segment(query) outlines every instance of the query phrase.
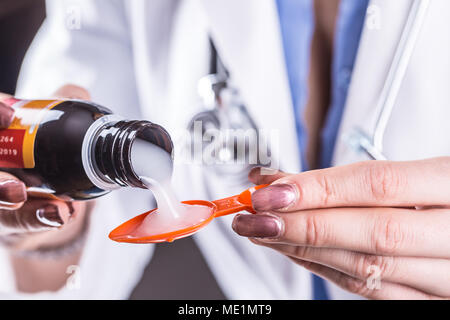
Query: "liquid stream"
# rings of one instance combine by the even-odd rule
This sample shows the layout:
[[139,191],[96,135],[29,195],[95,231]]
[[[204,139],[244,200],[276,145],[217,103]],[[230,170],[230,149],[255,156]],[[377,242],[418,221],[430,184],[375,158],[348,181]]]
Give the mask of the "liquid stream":
[[198,225],[208,219],[212,213],[210,208],[205,206],[182,204],[177,198],[172,188],[171,181],[172,161],[169,154],[164,150],[157,146],[142,140],[138,139],[134,142],[132,149],[131,156],[134,171],[138,174],[141,180],[148,189],[152,191],[157,204],[157,209],[148,215],[138,227],[129,235],[132,237],[149,237],[168,233]]

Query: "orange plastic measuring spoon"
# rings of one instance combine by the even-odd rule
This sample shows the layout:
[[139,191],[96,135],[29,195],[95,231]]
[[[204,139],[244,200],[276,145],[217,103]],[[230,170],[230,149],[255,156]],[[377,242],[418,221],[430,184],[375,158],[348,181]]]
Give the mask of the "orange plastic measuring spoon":
[[148,243],[169,242],[192,235],[211,222],[215,218],[244,211],[244,210],[254,214],[255,212],[252,206],[251,195],[256,190],[266,187],[268,185],[259,185],[246,190],[238,195],[214,201],[192,200],[183,202],[184,204],[205,206],[211,208],[211,215],[205,220],[195,225],[185,228],[161,234],[141,237],[132,236],[133,233],[140,225],[147,216],[155,211],[155,209],[140,215],[124,223],[116,228],[109,234],[109,238],[117,242],[134,243]]

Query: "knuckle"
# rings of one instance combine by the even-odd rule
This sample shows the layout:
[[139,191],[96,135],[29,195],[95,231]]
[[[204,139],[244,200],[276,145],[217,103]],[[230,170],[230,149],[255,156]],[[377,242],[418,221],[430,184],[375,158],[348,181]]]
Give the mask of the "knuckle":
[[357,265],[356,273],[360,278],[365,279],[371,276],[375,271],[377,276],[381,279],[385,278],[389,278],[394,272],[394,262],[395,262],[393,257],[373,255],[363,255],[360,259],[360,261]]
[[392,255],[398,251],[401,247],[404,242],[405,237],[400,222],[395,218],[391,214],[387,216],[378,218],[375,219],[375,226],[372,233],[372,243],[374,247],[374,252],[377,254]]
[[315,182],[318,187],[318,191],[317,193],[320,197],[320,201],[319,203],[326,207],[331,203],[333,202],[333,199],[336,199],[336,188],[335,186],[328,176],[324,174],[321,175],[315,178]]
[[25,226],[21,218],[21,216],[17,210],[7,210],[1,209],[3,210],[0,210],[1,213],[0,218],[0,233],[1,235],[14,233],[21,230],[25,228]]
[[294,181],[293,179],[293,183],[297,188],[297,199],[302,199],[302,201],[300,201],[300,203],[307,202],[312,199],[306,199],[306,198],[308,195],[304,187],[304,185],[307,185],[307,183],[302,183],[298,181]]
[[394,196],[400,192],[400,178],[398,170],[391,164],[385,162],[383,163],[373,163],[369,165],[366,174],[367,185],[369,186],[369,190],[373,199],[379,201],[385,200],[389,197]]
[[59,97],[68,98],[76,98],[80,99],[89,100],[91,99],[90,93],[84,88],[80,86],[73,84],[65,84],[65,85],[58,89],[55,95]]
[[328,237],[328,233],[327,229],[325,225],[324,219],[321,219],[320,216],[311,214],[305,217],[305,245],[315,247],[320,247],[324,245],[327,241]]
[[0,171],[0,176],[1,180],[5,181],[8,180],[19,180],[16,176],[11,173],[7,171],[5,171],[9,169],[2,169],[2,171]]
[[12,216],[11,222],[11,226],[15,226],[18,230],[19,229],[26,231],[30,229],[30,226],[27,220],[24,216],[20,211],[14,211],[14,213]]
[[295,250],[294,255],[299,258],[304,258],[310,256],[310,249],[312,248],[305,246],[298,246],[294,248],[296,249]]

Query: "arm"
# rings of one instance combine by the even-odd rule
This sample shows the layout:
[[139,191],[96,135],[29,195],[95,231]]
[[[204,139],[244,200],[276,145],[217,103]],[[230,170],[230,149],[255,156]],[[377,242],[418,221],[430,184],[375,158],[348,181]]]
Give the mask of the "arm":
[[[93,204],[84,202],[69,202],[28,198],[25,184],[7,172],[0,172],[0,241],[10,252],[12,265],[15,272],[16,286],[20,292],[54,291],[59,289],[65,284],[67,277],[66,271],[68,266],[78,264],[80,256],[82,244],[71,250],[67,250],[84,234],[87,224],[87,213]],[[80,88],[72,86],[65,86],[58,91],[56,95],[60,97],[70,98],[89,99],[87,92]],[[9,126],[14,114],[14,110],[0,101],[0,116],[2,128]],[[44,251],[60,252],[65,254],[60,254],[57,258],[45,259]],[[6,96],[0,93],[0,100]]]
[[[134,84],[133,60],[126,21],[124,17],[122,0],[103,1],[101,0],[81,1],[49,0],[47,4],[47,19],[28,52],[22,68],[16,95],[22,98],[46,98],[52,95],[55,90],[65,83],[72,83],[88,89],[94,100],[126,115],[126,108],[132,105],[138,106]],[[111,270],[99,272],[93,265],[101,265],[100,261],[92,261],[93,258],[100,260],[115,254],[119,249],[106,247],[109,243],[100,236],[106,237],[106,229],[122,220],[116,210],[103,217],[100,225],[98,219],[92,219],[86,245],[71,255],[64,255],[56,260],[12,254],[11,259],[18,287],[21,291],[34,292],[45,290],[56,290],[62,288],[68,276],[67,266],[80,264],[83,271],[83,287],[77,291],[64,291],[66,297],[88,297],[95,294],[95,297],[121,297],[113,291],[101,294],[89,287],[107,275],[112,277],[116,276],[113,265],[109,266]],[[32,251],[38,247],[47,249],[53,247],[58,251],[60,246],[65,246],[78,239],[84,225],[83,213],[70,225],[48,233],[27,237],[30,241],[22,242],[16,251]],[[76,28],[76,21],[70,20],[79,18],[79,29],[70,27],[72,22]],[[61,205],[61,210],[67,211],[67,205]],[[67,92],[60,92],[59,96],[68,96]],[[78,92],[75,97],[85,98]],[[80,208],[80,212],[85,212],[85,208]]]

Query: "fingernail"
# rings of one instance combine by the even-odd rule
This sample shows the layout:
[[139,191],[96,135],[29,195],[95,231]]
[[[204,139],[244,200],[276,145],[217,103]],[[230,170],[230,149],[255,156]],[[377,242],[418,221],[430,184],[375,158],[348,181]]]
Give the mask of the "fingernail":
[[257,211],[268,211],[275,210],[284,209],[295,203],[298,197],[298,193],[296,188],[294,185],[286,184],[275,184],[259,190],[255,191],[252,195],[252,202],[253,208]]
[[60,215],[58,207],[55,205],[50,204],[41,208],[36,211],[36,215],[39,221],[45,225],[52,227],[60,227],[65,223]]
[[278,238],[281,234],[283,229],[283,225],[282,221],[278,218],[273,216],[266,215],[252,214],[246,214],[242,215],[238,215],[234,218],[233,222],[232,227],[235,232],[241,236],[245,237],[260,238]]
[[3,128],[8,128],[11,124],[13,120],[15,111],[14,110],[14,109],[5,104],[1,102],[0,103],[0,127]]
[[281,172],[278,170],[266,167],[264,167],[258,166],[260,167],[255,167],[249,171],[248,177],[249,181],[255,184],[258,184],[258,179],[262,176],[272,176],[277,174]]
[[257,182],[257,178],[260,176],[261,170],[262,167],[253,167],[255,168],[251,169],[248,175],[248,178],[251,182],[256,184]]
[[27,200],[27,196],[25,184],[23,182],[16,180],[8,180],[6,181],[0,182],[0,201],[2,201],[15,204],[23,202]]

